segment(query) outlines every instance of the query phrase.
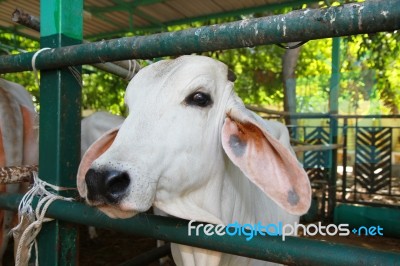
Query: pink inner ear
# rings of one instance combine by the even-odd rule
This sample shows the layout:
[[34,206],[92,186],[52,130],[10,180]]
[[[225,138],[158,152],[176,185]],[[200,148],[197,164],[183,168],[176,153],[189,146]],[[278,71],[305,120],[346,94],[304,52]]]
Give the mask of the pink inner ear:
[[78,170],[77,176],[78,190],[81,188],[81,182],[84,182],[86,174],[94,160],[95,160],[99,157],[110,147],[114,140],[118,132],[119,128],[120,127],[118,127],[107,132],[95,142],[90,146],[83,156],[80,164]]
[[296,158],[278,140],[273,137],[264,129],[255,123],[251,122],[242,123],[235,121],[228,117],[225,121],[222,131],[222,144],[226,153],[233,163],[241,169],[244,174],[268,196],[284,209],[290,213],[300,215],[306,212],[309,208],[311,197],[311,192],[308,177],[304,170],[300,166]]

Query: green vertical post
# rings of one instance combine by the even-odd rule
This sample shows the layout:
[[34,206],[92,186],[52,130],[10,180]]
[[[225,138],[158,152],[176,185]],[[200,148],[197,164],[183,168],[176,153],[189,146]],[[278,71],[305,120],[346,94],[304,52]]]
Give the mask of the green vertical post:
[[[330,144],[337,144],[338,136],[338,120],[336,115],[338,114],[338,99],[339,93],[340,71],[340,37],[335,37],[337,38],[333,38],[332,45],[332,64],[330,86],[329,101],[330,125]],[[337,149],[332,149],[330,152],[330,172],[329,176],[328,207],[328,220],[333,220],[333,214],[336,203],[336,193],[337,159]]]
[[[76,187],[76,173],[79,162],[80,151],[81,83],[79,79],[81,72],[81,67],[75,67],[73,71],[69,68],[41,71],[40,98],[40,138],[39,175],[42,180],[61,187]],[[41,39],[41,48],[48,47],[53,48],[82,43],[83,5],[83,0],[40,0]],[[44,224],[38,237],[39,243],[39,265],[77,265],[77,230],[76,226],[56,220]]]

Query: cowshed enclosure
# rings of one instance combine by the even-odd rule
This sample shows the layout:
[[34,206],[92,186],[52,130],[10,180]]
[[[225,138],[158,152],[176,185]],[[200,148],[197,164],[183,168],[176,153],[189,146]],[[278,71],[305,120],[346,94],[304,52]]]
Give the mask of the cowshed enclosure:
[[[79,161],[79,151],[81,86],[68,67],[73,66],[75,71],[79,71],[80,65],[129,59],[143,59],[260,45],[303,41],[335,37],[334,45],[338,43],[337,37],[355,34],[385,31],[392,31],[400,29],[400,2],[396,0],[376,0],[321,9],[294,11],[288,14],[247,20],[180,31],[122,38],[81,45],[83,32],[82,18],[83,14],[83,0],[57,1],[40,1],[40,39],[42,48],[48,47],[53,49],[41,51],[36,57],[35,68],[41,70],[40,150],[39,173],[40,178],[52,184],[64,187],[74,187],[76,172]],[[400,261],[400,253],[376,251],[300,238],[288,238],[284,243],[274,238],[256,237],[248,243],[244,236],[235,238],[233,242],[230,237],[210,237],[203,235],[195,238],[187,237],[187,221],[178,219],[146,215],[140,215],[134,218],[125,220],[113,220],[103,216],[99,217],[96,211],[78,202],[55,201],[48,209],[48,216],[57,220],[44,224],[39,237],[39,262],[43,265],[70,265],[76,263],[76,228],[70,223],[77,223],[117,229],[129,233],[149,236],[160,239],[281,263],[301,265],[365,265],[369,264],[394,265]],[[337,115],[338,69],[334,64],[331,83],[330,114],[326,117],[329,121],[328,143],[337,144],[338,120],[342,118]],[[24,71],[32,71],[32,60],[34,52],[0,57],[0,73]],[[0,204],[3,208],[16,209],[22,196],[2,194]],[[313,1],[275,1],[275,5],[284,4],[305,3]],[[336,181],[332,174],[328,181],[328,191],[334,189]],[[335,198],[328,197],[328,213],[333,211]],[[334,161],[336,150],[330,149],[328,155]],[[133,28],[139,22],[134,20],[135,16],[131,16]],[[243,11],[250,12],[256,10],[249,7]],[[100,3],[92,12],[102,8]]]

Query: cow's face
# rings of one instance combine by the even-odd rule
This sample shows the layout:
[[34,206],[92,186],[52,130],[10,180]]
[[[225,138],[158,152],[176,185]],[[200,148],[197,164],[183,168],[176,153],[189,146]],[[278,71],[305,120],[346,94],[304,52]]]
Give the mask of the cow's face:
[[[82,197],[86,198],[89,204],[97,206],[111,217],[127,217],[149,209],[154,201],[172,200],[203,186],[209,176],[217,175],[223,160],[223,153],[220,136],[228,100],[232,92],[232,82],[228,80],[228,71],[225,65],[208,57],[194,56],[184,56],[174,60],[161,61],[141,70],[130,83],[126,92],[125,101],[129,109],[129,115],[118,131],[111,132],[90,149],[83,159],[78,176],[78,188]],[[90,165],[91,161],[102,152],[104,153]]]
[[[140,71],[130,83],[127,89],[125,101],[129,108],[130,114],[120,128],[110,132],[94,143],[83,157],[78,174],[78,188],[82,197],[86,198],[88,203],[96,206],[110,216],[122,218],[129,217],[149,209],[152,204],[169,214],[188,219],[196,219],[211,222],[219,222],[222,210],[218,208],[222,198],[230,198],[241,197],[235,189],[232,177],[248,179],[264,193],[289,213],[299,215],[305,213],[309,208],[311,191],[308,177],[291,152],[288,133],[283,124],[268,122],[246,109],[241,100],[234,94],[226,65],[207,57],[197,56],[185,56],[174,60],[158,62]],[[257,192],[254,187],[247,187]]]

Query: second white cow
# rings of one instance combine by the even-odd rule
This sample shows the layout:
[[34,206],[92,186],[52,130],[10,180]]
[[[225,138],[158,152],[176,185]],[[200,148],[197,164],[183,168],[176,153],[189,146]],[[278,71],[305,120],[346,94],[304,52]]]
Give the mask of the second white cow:
[[94,113],[82,119],[81,124],[81,159],[83,155],[94,142],[98,139],[105,133],[110,130],[121,125],[124,121],[124,117],[112,114],[108,112],[103,111],[94,112]]
[[[287,129],[278,122],[266,122],[254,113],[246,109],[242,101],[234,93],[227,66],[219,61],[204,56],[183,56],[173,60],[160,61],[141,70],[128,85],[125,101],[129,108],[129,115],[120,128],[110,132],[92,145],[83,157],[78,173],[77,183],[80,194],[91,205],[95,206],[112,218],[126,218],[149,209],[152,205],[170,215],[186,219],[225,225],[236,221],[242,224],[294,223],[309,209],[311,197],[309,179],[291,150]],[[172,251],[175,262],[180,265],[263,265],[267,262],[181,245],[172,245]]]

